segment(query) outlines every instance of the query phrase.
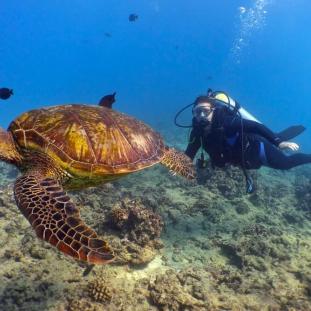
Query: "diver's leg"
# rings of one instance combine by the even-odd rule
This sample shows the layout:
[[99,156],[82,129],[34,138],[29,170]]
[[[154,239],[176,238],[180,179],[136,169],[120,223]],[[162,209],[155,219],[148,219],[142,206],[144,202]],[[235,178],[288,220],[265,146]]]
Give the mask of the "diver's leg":
[[267,141],[263,141],[264,146],[264,150],[266,158],[266,163],[263,165],[276,169],[285,170],[304,164],[311,163],[311,154],[295,153],[297,154],[287,155],[282,151],[274,145]]

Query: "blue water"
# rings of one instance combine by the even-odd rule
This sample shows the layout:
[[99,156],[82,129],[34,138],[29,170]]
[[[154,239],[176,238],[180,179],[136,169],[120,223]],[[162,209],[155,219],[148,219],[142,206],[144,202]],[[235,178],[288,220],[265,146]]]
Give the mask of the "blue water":
[[[186,0],[144,0],[128,1],[124,0],[60,1],[11,0],[1,2],[0,17],[0,87],[6,86],[14,88],[15,95],[7,101],[1,101],[0,125],[6,127],[13,118],[26,110],[41,106],[75,102],[96,104],[103,95],[117,91],[116,108],[151,123],[161,120],[173,128],[174,113],[210,87],[228,92],[259,119],[274,130],[279,130],[289,125],[301,123],[310,128],[311,112],[310,106],[311,56],[310,16],[311,4],[310,0],[250,0],[246,1],[232,0]],[[311,151],[311,128],[298,139],[303,151]],[[131,12],[139,15],[137,22],[129,23],[128,16]]]

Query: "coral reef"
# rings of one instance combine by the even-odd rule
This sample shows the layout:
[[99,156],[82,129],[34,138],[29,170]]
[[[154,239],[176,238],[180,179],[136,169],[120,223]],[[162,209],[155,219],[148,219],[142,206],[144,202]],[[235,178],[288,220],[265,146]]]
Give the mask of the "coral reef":
[[[154,259],[157,254],[157,248],[153,245],[149,246],[149,245],[143,247],[137,244],[127,240],[121,240],[114,239],[110,242],[115,251],[116,259],[115,263],[122,264],[126,264],[139,266],[144,265],[150,262]],[[162,244],[159,245],[162,247]]]
[[107,238],[114,249],[117,257],[115,264],[89,267],[64,256],[44,242],[37,239],[33,231],[16,206],[13,197],[12,185],[16,172],[10,172],[11,168],[4,165],[0,171],[4,175],[0,187],[0,265],[0,309],[8,311],[26,310],[71,311],[110,311],[205,310],[209,311],[226,310],[311,310],[311,258],[310,189],[311,171],[307,169],[293,170],[289,172],[279,172],[263,169],[256,175],[256,193],[245,196],[244,175],[236,168],[206,172],[210,178],[202,185],[190,183],[180,178],[168,175],[164,168],[156,167],[115,182],[73,193],[74,198],[80,206],[81,213],[86,222]]
[[207,310],[208,304],[201,300],[204,300],[204,294],[197,286],[188,283],[186,287],[187,279],[184,275],[177,275],[172,271],[167,271],[166,273],[157,277],[154,282],[151,282],[149,286],[150,293],[150,297],[153,303],[154,304],[159,307],[160,310],[167,311],[191,310],[196,311],[203,310]]
[[96,279],[88,284],[88,294],[91,298],[93,300],[100,303],[104,304],[111,301],[113,294],[113,292],[110,286],[104,280]]
[[261,271],[266,271],[268,263],[279,262],[291,259],[289,253],[292,246],[288,240],[280,235],[280,236],[268,234],[268,230],[261,226],[255,225],[250,228],[248,228],[244,231],[244,235],[237,239],[237,243],[233,240],[226,240],[214,241],[215,244],[220,247],[224,255],[229,258],[231,264],[240,269],[251,268]]
[[19,173],[16,167],[12,165],[7,164],[3,162],[0,162],[0,177],[1,175],[0,184],[1,186],[5,186],[11,182],[17,177]]
[[[211,192],[216,193],[228,199],[233,199],[237,197],[240,197],[245,194],[245,178],[243,173],[240,168],[229,166],[221,169],[217,168],[211,168],[210,166],[206,169],[202,170],[198,170],[199,183],[205,187],[207,187]],[[255,184],[257,179],[257,174],[253,172],[251,174]]]
[[306,212],[306,217],[308,217],[311,221],[311,177],[309,178],[302,178],[296,181],[295,186],[295,194],[297,198],[297,208],[302,210]]
[[136,243],[141,246],[145,246],[151,243],[150,242],[159,238],[163,227],[163,222],[161,216],[146,208],[142,203],[137,200],[125,199],[118,203],[114,206],[110,215],[110,221],[112,225],[120,230],[124,238]]
[[86,300],[82,299],[83,300],[71,300],[68,304],[66,308],[66,311],[102,311],[103,309],[99,306],[95,305],[90,302]]
[[160,249],[163,248],[163,244],[160,239],[161,232],[164,225],[161,216],[155,213],[150,209],[145,207],[141,200],[126,197],[113,205],[111,212],[108,213],[107,219],[107,223],[110,228],[114,230],[114,234],[118,234],[120,238],[116,239],[115,237],[111,239],[111,244],[115,251],[117,258],[116,262],[120,264],[142,265],[151,261],[157,254]]

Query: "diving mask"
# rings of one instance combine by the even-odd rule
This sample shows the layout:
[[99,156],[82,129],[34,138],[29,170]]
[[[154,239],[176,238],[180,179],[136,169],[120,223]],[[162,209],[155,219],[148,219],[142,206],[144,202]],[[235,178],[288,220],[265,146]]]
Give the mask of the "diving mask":
[[215,108],[212,108],[210,104],[208,103],[201,103],[203,104],[198,104],[193,110],[193,115],[195,119],[199,122],[203,122],[201,121],[207,122],[211,122],[212,116],[212,114]]

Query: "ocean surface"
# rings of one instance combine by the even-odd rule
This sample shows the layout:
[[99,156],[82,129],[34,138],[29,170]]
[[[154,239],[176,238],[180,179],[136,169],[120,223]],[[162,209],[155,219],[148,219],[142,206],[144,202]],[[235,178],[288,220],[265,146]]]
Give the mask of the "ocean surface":
[[[84,274],[85,267],[64,256],[44,242],[38,240],[13,201],[12,187],[17,171],[5,164],[1,168],[0,247],[0,310],[49,310],[53,311],[108,310],[311,310],[311,270],[310,266],[311,232],[311,174],[310,165],[287,172],[262,169],[254,175],[258,191],[249,197],[245,195],[243,175],[235,170],[212,174],[206,185],[194,185],[167,174],[165,170],[157,167],[105,186],[97,192],[92,190],[73,194],[75,200],[87,207],[88,212],[81,212],[87,223],[103,236],[107,234],[114,246],[129,240],[139,243],[123,259],[123,265],[96,267]],[[3,0],[0,7],[0,87],[12,88],[15,94],[7,100],[0,100],[0,127],[7,128],[11,121],[25,111],[46,106],[77,103],[96,105],[103,96],[116,92],[115,109],[144,121],[162,134],[167,144],[183,150],[187,144],[188,131],[174,126],[174,115],[209,89],[225,91],[265,125],[277,132],[291,125],[305,125],[306,131],[295,139],[303,153],[311,153],[311,14],[311,0],[169,0],[74,0],[24,0]],[[125,208],[131,212],[135,200],[140,201],[135,208],[154,213],[150,216],[157,224],[157,233],[147,231],[153,242],[145,248],[137,237],[131,240],[122,227],[107,229],[100,221],[109,219],[112,208]],[[191,108],[181,115],[182,123],[191,124]],[[129,20],[130,14],[137,14],[137,20]],[[161,237],[162,248],[156,245]],[[108,286],[99,282],[108,279]]]

